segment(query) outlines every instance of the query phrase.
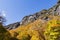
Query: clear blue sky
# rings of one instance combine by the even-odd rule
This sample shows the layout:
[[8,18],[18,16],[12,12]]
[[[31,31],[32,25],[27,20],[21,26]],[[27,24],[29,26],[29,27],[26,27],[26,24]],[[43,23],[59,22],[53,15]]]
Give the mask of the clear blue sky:
[[0,10],[4,10],[6,13],[5,12],[7,21],[6,23],[9,24],[16,22],[21,21],[24,16],[28,15],[33,14],[42,10],[43,9],[47,9],[51,7],[56,4],[57,0],[0,0]]

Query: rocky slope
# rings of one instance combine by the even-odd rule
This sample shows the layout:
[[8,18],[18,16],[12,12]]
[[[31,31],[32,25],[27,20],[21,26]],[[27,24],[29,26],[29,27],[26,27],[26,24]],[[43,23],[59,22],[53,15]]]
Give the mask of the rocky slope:
[[50,20],[49,16],[48,18],[49,15],[56,16],[56,15],[60,16],[60,2],[58,2],[58,3],[49,9],[48,10],[44,9],[43,10],[32,15],[25,16],[20,23],[20,24],[25,25],[27,23],[32,22],[38,19],[46,20]]
[[[0,25],[0,40],[60,40],[60,14],[59,16],[60,12],[60,7],[59,6],[55,6],[51,9],[48,10],[51,10],[46,12],[45,10],[43,13],[37,13],[33,15],[40,14],[38,17],[36,16],[31,15],[24,17],[22,21],[20,22],[14,23],[7,26],[9,27],[6,29],[10,29],[8,28],[12,29],[13,30],[6,30],[3,26],[1,22]],[[60,0],[57,4],[59,5]],[[53,11],[53,9],[54,9],[54,10]],[[55,11],[55,9],[56,9],[56,10]],[[45,12],[47,13],[44,13]],[[32,18],[32,16],[33,16],[33,17]],[[27,18],[26,19],[26,17],[27,17]],[[28,21],[28,19],[29,19],[29,20]],[[30,19],[31,19],[31,20],[30,21]],[[33,19],[35,20],[32,20]],[[18,26],[18,24],[19,24],[19,25]],[[17,29],[17,27],[18,27],[18,28]],[[11,28],[10,28],[10,27],[11,27]]]
[[[14,29],[18,27],[20,25],[25,25],[31,22],[35,22],[33,21],[40,19],[47,21],[51,19],[49,16],[51,15],[52,16],[60,16],[60,0],[58,0],[57,4],[55,5],[49,9],[48,10],[44,9],[42,11],[38,12],[34,13],[36,14],[25,16],[20,23],[16,23],[7,25],[7,29]],[[18,26],[17,27],[17,25],[18,25]]]
[[17,23],[10,24],[6,26],[5,27],[5,28],[10,30],[13,29],[17,28],[20,24],[20,22],[15,22]]

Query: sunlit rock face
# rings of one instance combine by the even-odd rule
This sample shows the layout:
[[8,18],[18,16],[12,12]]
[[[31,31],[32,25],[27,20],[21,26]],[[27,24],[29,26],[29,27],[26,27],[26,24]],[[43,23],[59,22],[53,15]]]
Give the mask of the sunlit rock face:
[[30,22],[34,22],[32,21],[36,20],[36,16],[34,15],[28,15],[30,16],[25,16],[20,23],[21,25],[26,24]]
[[33,21],[40,19],[49,21],[47,20],[51,20],[50,19],[48,16],[48,15],[57,16],[55,15],[60,16],[60,0],[58,0],[57,4],[52,7],[49,9],[48,10],[44,9],[42,11],[38,12],[34,13],[36,14],[25,16],[20,23],[22,25],[24,25],[30,22],[35,22]]
[[43,10],[32,15],[25,16],[20,23],[20,25],[25,25],[31,22],[35,22],[33,21],[40,19],[44,19],[45,17],[42,18],[42,17],[44,14],[48,14],[47,11],[48,10],[43,9],[45,10]]
[[28,18],[30,17],[26,16],[25,16],[20,23],[22,26],[22,24],[26,24],[28,22]]
[[59,16],[60,14],[60,4],[57,8],[56,12],[57,12]]

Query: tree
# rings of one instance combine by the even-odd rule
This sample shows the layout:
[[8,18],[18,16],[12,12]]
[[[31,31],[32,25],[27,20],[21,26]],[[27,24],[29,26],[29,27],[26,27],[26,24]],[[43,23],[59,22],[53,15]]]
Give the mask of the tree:
[[6,22],[6,20],[3,14],[1,12],[0,14],[0,24],[4,24],[2,23]]
[[48,21],[48,23],[46,29],[44,33],[45,37],[46,40],[60,40],[60,19],[58,18]]

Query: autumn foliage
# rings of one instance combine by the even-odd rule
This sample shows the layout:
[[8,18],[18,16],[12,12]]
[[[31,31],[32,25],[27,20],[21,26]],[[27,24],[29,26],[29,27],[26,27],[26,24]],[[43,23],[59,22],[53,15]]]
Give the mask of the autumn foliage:
[[46,29],[44,33],[45,37],[46,40],[60,40],[60,19],[57,17],[55,17],[55,18],[49,21],[47,25]]
[[55,16],[50,18],[52,19],[48,21],[47,21],[39,19],[31,23],[29,23],[26,25],[20,25],[18,28],[10,30],[6,30],[2,25],[1,23],[0,26],[0,40],[60,40],[60,18],[59,20],[60,17],[59,16]]

